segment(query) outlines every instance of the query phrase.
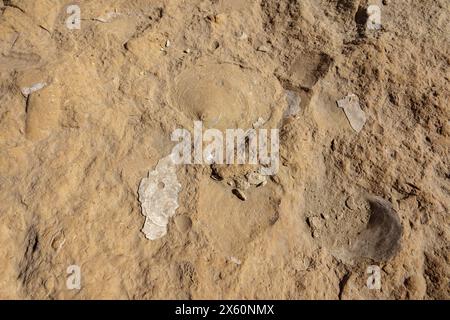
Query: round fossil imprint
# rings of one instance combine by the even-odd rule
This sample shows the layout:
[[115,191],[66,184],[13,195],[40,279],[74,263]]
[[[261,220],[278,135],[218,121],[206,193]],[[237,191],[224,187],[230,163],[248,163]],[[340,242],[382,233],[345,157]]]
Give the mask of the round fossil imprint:
[[375,261],[386,261],[393,257],[396,254],[400,247],[400,242],[402,234],[402,227],[397,213],[392,207],[391,203],[381,198],[373,196],[369,196],[367,200],[369,202],[370,210],[370,217],[366,228],[360,233],[350,251],[356,256],[369,258]]
[[281,92],[281,88],[276,78],[266,78],[257,72],[228,63],[218,64],[199,65],[184,71],[176,78],[175,83],[171,96],[174,106],[192,120],[202,120],[206,128],[224,129],[229,128],[251,128],[252,124],[260,117],[267,119],[272,115],[274,103],[274,97]]

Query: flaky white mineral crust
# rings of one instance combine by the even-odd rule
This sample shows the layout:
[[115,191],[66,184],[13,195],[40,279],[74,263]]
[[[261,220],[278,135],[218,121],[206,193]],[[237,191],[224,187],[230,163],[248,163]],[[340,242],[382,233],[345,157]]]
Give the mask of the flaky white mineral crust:
[[161,238],[167,233],[167,225],[170,217],[174,216],[178,205],[178,194],[181,189],[181,185],[178,181],[176,171],[176,167],[169,155],[159,161],[156,167],[153,171],[149,171],[148,177],[142,179],[139,188],[139,200],[141,204],[142,213],[146,218],[142,231],[145,235],[147,239],[154,240]]
[[351,126],[355,131],[359,133],[362,129],[366,121],[366,115],[364,111],[360,108],[359,99],[355,94],[350,94],[337,102],[339,107],[343,109],[348,120]]

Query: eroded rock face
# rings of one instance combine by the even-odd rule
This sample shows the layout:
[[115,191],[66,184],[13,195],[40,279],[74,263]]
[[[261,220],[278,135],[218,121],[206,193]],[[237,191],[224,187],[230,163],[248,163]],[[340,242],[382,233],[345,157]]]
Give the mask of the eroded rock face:
[[[81,30],[66,28],[68,1],[0,1],[0,299],[448,299],[449,196],[448,161],[449,122],[448,55],[448,0],[394,1],[369,1],[380,6],[383,28],[374,32],[366,29],[366,0],[315,1],[270,0],[250,1],[108,0],[76,1],[81,7]],[[260,178],[257,166],[209,165],[179,166],[176,171],[164,160],[173,147],[170,137],[175,128],[191,128],[193,121],[204,120],[204,128],[280,128],[280,166],[276,176]],[[350,92],[358,96],[367,120],[358,134],[352,127],[344,111],[335,104]],[[366,286],[368,264],[382,269],[382,290],[371,290]],[[81,266],[81,290],[68,290],[66,269],[71,265]],[[20,91],[39,83],[48,85],[27,95]],[[366,193],[377,195],[391,203],[367,200]],[[243,201],[231,192],[238,188]]]
[[58,85],[54,84],[34,92],[30,92],[27,98],[26,123],[26,137],[32,141],[38,141],[44,139],[58,130],[61,110],[60,111],[61,101],[61,90]]

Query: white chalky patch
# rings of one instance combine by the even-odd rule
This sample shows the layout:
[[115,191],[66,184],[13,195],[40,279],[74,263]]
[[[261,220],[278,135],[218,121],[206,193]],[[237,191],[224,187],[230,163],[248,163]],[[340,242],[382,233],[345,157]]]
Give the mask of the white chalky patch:
[[47,85],[44,81],[43,83],[38,83],[34,84],[30,87],[23,87],[21,90],[22,94],[25,96],[27,96],[36,91],[40,90],[46,86]]
[[290,90],[286,90],[286,99],[288,103],[288,107],[285,111],[283,115],[284,118],[297,115],[299,113],[300,109],[301,97],[295,92]]
[[146,218],[142,231],[145,235],[147,239],[154,240],[163,237],[167,232],[167,226],[170,217],[174,216],[178,205],[178,194],[181,189],[181,185],[178,181],[177,177],[175,164],[172,160],[172,154],[159,161],[156,167],[153,171],[149,171],[148,177],[142,179],[139,188],[139,200],[141,204],[142,213]]
[[338,106],[343,109],[349,122],[351,126],[355,131],[360,132],[364,125],[366,121],[366,115],[364,111],[360,108],[359,99],[355,94],[350,94],[342,99],[337,101]]

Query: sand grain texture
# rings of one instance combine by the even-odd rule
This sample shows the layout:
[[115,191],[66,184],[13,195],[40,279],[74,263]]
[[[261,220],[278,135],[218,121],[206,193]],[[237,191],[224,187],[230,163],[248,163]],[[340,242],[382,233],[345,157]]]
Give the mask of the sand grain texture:
[[[49,299],[162,299],[449,299],[450,117],[449,101],[450,29],[450,4],[449,0],[399,1],[335,0],[282,1],[132,0],[79,0],[82,18],[80,31],[65,27],[67,1],[0,0],[0,298]],[[166,236],[150,242],[141,231],[144,221],[137,195],[140,182],[174,146],[169,137],[176,128],[192,129],[197,119],[214,128],[250,128],[262,118],[263,128],[280,128],[280,171],[264,185],[247,187],[245,202],[233,195],[234,185],[256,169],[251,166],[179,166],[176,174],[181,187],[175,216],[168,219]],[[357,95],[367,121],[357,134],[336,102],[350,92]],[[381,7],[382,30],[367,30],[364,10],[371,3]],[[366,268],[376,263],[382,270],[382,290],[368,290]],[[66,289],[67,266],[80,265],[82,278],[80,291]],[[24,97],[20,89],[44,82],[47,86]],[[388,211],[371,207],[369,199],[375,196],[387,205]],[[390,220],[375,220],[373,211],[396,215]],[[387,238],[383,238],[385,225],[389,229]]]

